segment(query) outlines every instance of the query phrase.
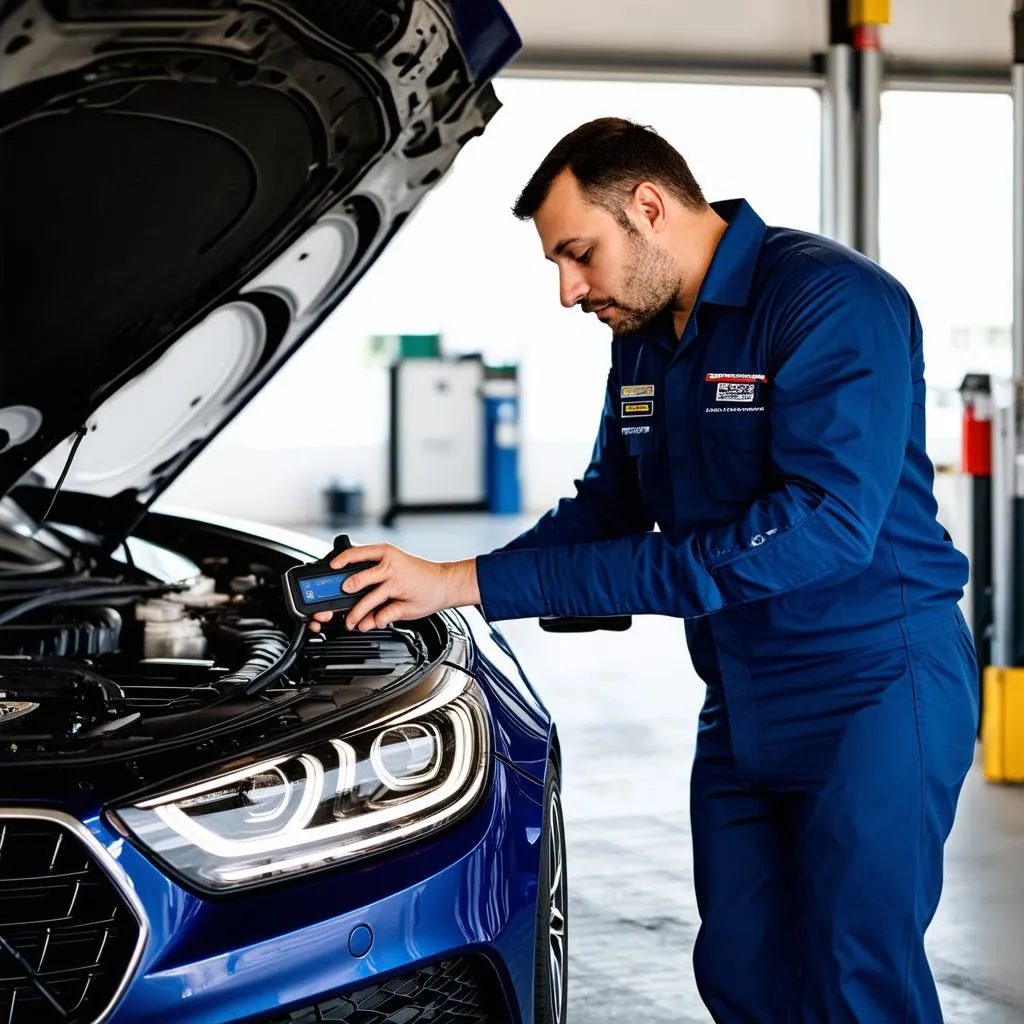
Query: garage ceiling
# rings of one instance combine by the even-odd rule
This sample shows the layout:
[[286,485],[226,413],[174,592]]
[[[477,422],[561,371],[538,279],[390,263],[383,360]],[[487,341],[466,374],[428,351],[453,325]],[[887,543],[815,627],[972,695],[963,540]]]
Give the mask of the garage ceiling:
[[[523,63],[585,62],[594,57],[611,56],[640,63],[651,61],[663,64],[675,57],[683,64],[695,61],[790,63],[806,65],[810,55],[822,52],[828,44],[828,0],[576,0],[503,0],[524,39]],[[891,24],[884,29],[884,49],[894,62],[935,67],[1007,68],[1012,56],[1011,27],[1012,0],[891,0]]]

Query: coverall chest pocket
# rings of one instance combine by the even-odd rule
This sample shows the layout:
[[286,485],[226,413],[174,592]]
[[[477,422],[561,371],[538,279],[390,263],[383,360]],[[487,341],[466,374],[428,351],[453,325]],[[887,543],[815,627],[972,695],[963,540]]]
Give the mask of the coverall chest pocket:
[[735,394],[728,390],[724,393],[717,382],[705,382],[699,423],[702,461],[708,494],[717,502],[732,505],[747,505],[768,490],[771,473],[770,438],[766,389],[762,386],[757,389],[755,402],[731,401]]
[[646,505],[658,518],[666,513],[665,503],[670,493],[668,468],[665,464],[664,438],[661,430],[653,425],[647,433],[638,432],[626,435],[624,439],[627,450],[633,461],[636,468],[642,496]]

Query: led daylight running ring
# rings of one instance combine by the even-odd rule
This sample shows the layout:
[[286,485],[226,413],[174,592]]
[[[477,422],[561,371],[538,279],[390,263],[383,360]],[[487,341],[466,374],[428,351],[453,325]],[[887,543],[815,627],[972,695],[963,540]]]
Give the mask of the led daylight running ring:
[[[442,750],[443,746],[440,733],[434,725],[429,723],[415,722],[391,727],[380,733],[373,742],[370,755],[371,763],[379,779],[393,791],[398,792],[408,791],[433,780],[440,772],[442,761]],[[425,769],[415,775],[398,779],[384,764],[382,750],[385,738],[391,733],[396,733],[403,729],[419,729],[432,745],[432,756]]]
[[218,789],[222,789],[233,783],[246,781],[260,774],[266,774],[293,759],[293,755],[282,755],[271,760],[265,761],[227,774],[210,781],[197,784],[173,793],[139,802],[136,806],[138,810],[159,810],[162,805],[172,803],[190,806],[191,799],[205,796]]
[[[429,812],[435,808],[449,815],[455,802],[461,808],[469,797],[474,799],[482,783],[482,772],[462,800],[455,800],[476,765],[472,712],[460,701],[447,707],[445,713],[452,727],[454,741],[454,757],[449,775],[436,789],[399,805],[383,808],[368,815],[357,815],[311,829],[303,829],[300,823],[308,822],[323,797],[324,768],[319,759],[307,754],[299,756],[316,784],[308,784],[299,809],[285,827],[286,831],[272,836],[238,840],[226,839],[216,835],[187,815],[174,803],[182,794],[164,797],[154,810],[168,828],[196,847],[214,856],[226,859],[264,855],[346,837],[364,830],[371,823],[375,828],[423,813],[428,815],[418,826],[430,824]],[[234,881],[266,874],[267,864],[253,867],[219,871],[221,879]],[[345,849],[349,852],[358,851],[364,844],[377,845],[380,839],[372,837]],[[274,871],[286,868],[292,862],[274,863]],[[243,776],[247,778],[254,774],[251,767]],[[227,779],[217,781],[216,786],[223,786]],[[215,788],[206,783],[204,791]]]
[[256,783],[267,776],[275,777],[279,782],[281,793],[275,798],[275,802],[268,809],[258,810],[254,808],[246,810],[250,820],[262,823],[273,821],[282,814],[287,807],[292,794],[293,784],[281,769],[277,767],[269,771],[257,774],[252,776],[250,787],[244,791],[246,798],[255,802],[268,790],[273,790],[273,785],[263,787],[263,794],[255,788]]

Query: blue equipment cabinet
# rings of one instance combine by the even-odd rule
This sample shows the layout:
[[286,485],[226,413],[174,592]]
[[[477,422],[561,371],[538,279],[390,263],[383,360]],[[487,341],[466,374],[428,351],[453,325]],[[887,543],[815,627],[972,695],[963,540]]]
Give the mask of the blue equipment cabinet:
[[488,510],[495,514],[514,515],[521,513],[521,492],[519,472],[519,399],[517,367],[513,366],[487,367],[484,388],[485,420],[485,467]]

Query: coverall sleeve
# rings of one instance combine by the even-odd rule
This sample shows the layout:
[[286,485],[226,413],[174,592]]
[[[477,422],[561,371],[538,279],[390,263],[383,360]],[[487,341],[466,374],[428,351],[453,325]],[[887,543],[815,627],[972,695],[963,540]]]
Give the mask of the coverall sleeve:
[[900,477],[909,436],[913,395],[909,340],[912,313],[908,303],[871,271],[852,264],[806,272],[778,296],[769,412],[774,485],[731,523],[677,537],[653,532],[579,545],[494,553],[478,558],[477,571],[484,614],[493,620],[541,615],[660,614],[691,618],[811,585],[851,578],[867,568]]
[[601,420],[590,463],[582,477],[575,482],[576,496],[564,498],[532,527],[498,550],[502,552],[526,549],[581,544],[641,533],[653,527],[653,517],[644,511],[634,460],[628,454],[621,435],[617,414],[618,380],[614,365],[609,373]]

